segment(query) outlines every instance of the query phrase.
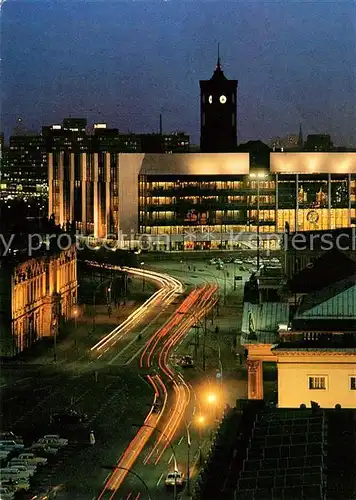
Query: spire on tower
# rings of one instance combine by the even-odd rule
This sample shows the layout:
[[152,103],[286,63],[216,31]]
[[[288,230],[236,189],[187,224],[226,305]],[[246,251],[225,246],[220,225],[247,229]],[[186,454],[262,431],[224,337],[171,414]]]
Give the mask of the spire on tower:
[[220,43],[218,43],[218,48],[217,61],[216,68],[213,74],[212,79],[213,80],[227,80],[221,68],[220,49]]
[[216,68],[220,70],[221,70],[220,52],[220,44],[218,41],[218,51],[217,64]]

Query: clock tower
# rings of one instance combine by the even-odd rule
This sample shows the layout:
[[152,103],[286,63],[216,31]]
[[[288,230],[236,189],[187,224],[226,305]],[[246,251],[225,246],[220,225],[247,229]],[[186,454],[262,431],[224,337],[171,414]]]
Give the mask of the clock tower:
[[221,69],[220,58],[218,53],[217,65],[212,77],[208,80],[200,80],[201,102],[201,124],[200,147],[201,152],[232,152],[236,151],[237,143],[237,126],[236,121],[237,99],[237,80],[228,80]]

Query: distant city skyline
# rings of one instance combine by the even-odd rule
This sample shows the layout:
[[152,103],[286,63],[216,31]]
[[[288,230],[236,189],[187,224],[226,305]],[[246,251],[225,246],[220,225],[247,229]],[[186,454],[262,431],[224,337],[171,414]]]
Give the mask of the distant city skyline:
[[163,114],[163,132],[182,130],[191,135],[191,143],[199,143],[200,122],[199,79],[209,79],[214,71],[219,41],[223,70],[228,78],[239,81],[237,116],[239,143],[259,138],[268,144],[273,137],[297,134],[301,122],[304,136],[314,133],[329,133],[335,145],[356,146],[354,126],[356,115],[354,62],[356,58],[355,31],[356,6],[350,1],[334,2],[332,10],[327,2],[314,3],[289,1],[261,2],[115,2],[57,2],[8,0],[2,7],[1,71],[2,75],[1,129],[8,138],[20,118],[25,129],[40,132],[42,126],[61,122],[66,116],[85,117],[89,123],[105,122],[123,132],[146,133],[159,131],[159,113]]

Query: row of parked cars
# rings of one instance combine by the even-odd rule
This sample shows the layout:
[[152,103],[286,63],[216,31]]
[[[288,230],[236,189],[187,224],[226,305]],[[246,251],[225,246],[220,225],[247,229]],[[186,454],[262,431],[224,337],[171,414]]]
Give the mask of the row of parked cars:
[[[247,271],[243,266],[247,264],[248,265],[257,266],[257,257],[255,256],[253,257],[249,257],[237,258],[227,257],[223,259],[219,258],[214,258],[209,261],[211,265],[216,265],[218,269],[224,269],[224,265],[228,263],[232,263],[239,266],[241,271]],[[270,258],[262,258],[260,261],[261,264],[269,266],[280,266],[280,260],[275,257]]]
[[68,439],[60,437],[58,434],[53,434],[45,435],[33,443],[30,447],[25,447],[22,437],[16,436],[13,432],[9,431],[0,433],[0,459],[1,463],[0,474],[0,500],[13,500],[19,491],[29,491],[31,487],[31,479],[38,471],[42,467],[46,465],[50,457],[57,454],[60,449],[68,445]]

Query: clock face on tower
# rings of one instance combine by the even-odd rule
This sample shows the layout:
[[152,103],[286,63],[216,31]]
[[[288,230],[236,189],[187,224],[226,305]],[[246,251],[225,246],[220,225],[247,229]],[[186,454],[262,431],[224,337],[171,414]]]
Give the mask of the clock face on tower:
[[212,96],[213,95],[210,95],[208,100],[211,105],[213,99]]
[[227,101],[227,99],[225,95],[221,95],[219,101],[220,99],[220,103],[222,104],[225,104]]

